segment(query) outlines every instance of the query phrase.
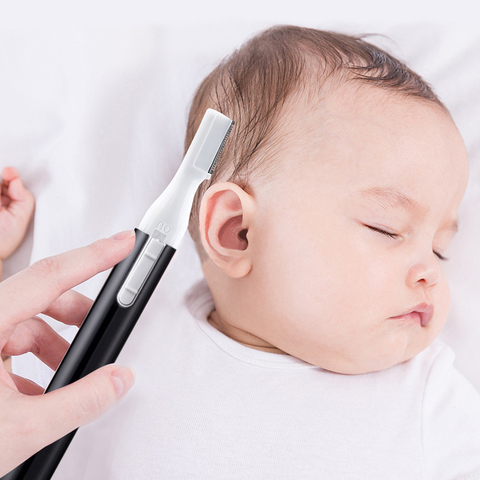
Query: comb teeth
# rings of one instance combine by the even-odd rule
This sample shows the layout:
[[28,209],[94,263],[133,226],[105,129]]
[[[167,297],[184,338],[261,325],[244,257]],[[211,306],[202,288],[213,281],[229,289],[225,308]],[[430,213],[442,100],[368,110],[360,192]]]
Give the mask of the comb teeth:
[[223,150],[227,140],[233,127],[235,123],[236,122],[232,121],[228,130],[226,133],[224,138],[217,152],[210,168],[208,171],[209,174],[212,174],[216,166],[218,160]]

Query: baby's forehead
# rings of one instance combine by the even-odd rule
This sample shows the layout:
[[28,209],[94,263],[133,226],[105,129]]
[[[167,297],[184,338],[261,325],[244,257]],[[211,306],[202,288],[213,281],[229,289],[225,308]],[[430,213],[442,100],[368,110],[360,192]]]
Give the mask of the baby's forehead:
[[[287,144],[299,144],[304,148],[315,145],[320,139],[324,143],[347,143],[352,139],[359,140],[362,149],[377,145],[386,148],[396,149],[407,141],[419,142],[428,135],[427,141],[438,136],[438,132],[446,127],[456,129],[451,116],[440,106],[427,100],[401,94],[373,86],[346,81],[331,83],[321,90],[316,90],[311,86],[295,91],[286,101],[278,116],[272,134],[275,144],[284,148]],[[424,118],[424,129],[407,128],[412,119]]]
[[[441,175],[431,175],[432,170],[442,171],[450,175],[458,173],[457,177],[465,178],[465,169],[468,164],[464,143],[451,117],[441,108],[432,102],[396,94],[379,88],[348,84],[339,85],[323,95],[306,94],[302,92],[292,95],[284,105],[269,143],[264,150],[267,154],[265,161],[281,164],[277,171],[305,184],[330,169],[338,172],[345,185],[363,183],[365,187],[387,185],[383,178],[395,178],[401,183],[415,185],[420,177],[428,179],[440,189],[449,187]],[[377,185],[374,181],[375,177],[380,181]]]
[[412,96],[407,96],[399,92],[388,90],[364,83],[359,83],[357,79],[348,77],[336,77],[319,85],[309,82],[302,84],[287,98],[279,116],[280,123],[288,123],[294,119],[299,120],[313,117],[317,120],[336,120],[362,118],[368,116],[372,118],[388,116],[392,108],[396,109],[395,116],[399,115],[399,107],[406,113],[413,103],[417,109],[424,109],[429,111],[444,112],[442,108],[432,102]]

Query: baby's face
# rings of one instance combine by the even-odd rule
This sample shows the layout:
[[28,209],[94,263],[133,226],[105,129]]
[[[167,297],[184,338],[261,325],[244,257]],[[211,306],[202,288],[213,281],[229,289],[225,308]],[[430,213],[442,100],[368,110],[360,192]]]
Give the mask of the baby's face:
[[[401,99],[376,88],[362,87],[357,91],[350,87],[344,87],[320,102],[318,108],[296,102],[282,128],[283,148],[278,150],[284,168],[279,178],[267,186],[254,185],[255,215],[247,234],[252,264],[251,272],[238,283],[242,296],[248,300],[240,316],[232,316],[232,324],[282,351],[325,369],[341,373],[362,373],[384,369],[412,358],[433,342],[446,322],[450,306],[449,288],[443,272],[443,256],[449,257],[447,248],[454,235],[458,209],[468,181],[468,162],[463,142],[452,120],[437,107],[415,99]],[[425,313],[399,317],[420,305],[428,307]]]

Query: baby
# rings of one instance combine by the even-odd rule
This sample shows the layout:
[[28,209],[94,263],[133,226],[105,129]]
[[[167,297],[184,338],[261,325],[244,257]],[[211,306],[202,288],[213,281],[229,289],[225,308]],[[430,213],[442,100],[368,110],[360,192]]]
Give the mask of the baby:
[[288,354],[329,371],[345,374],[371,373],[405,362],[426,349],[436,338],[447,320],[450,304],[448,285],[441,269],[447,248],[458,227],[457,211],[468,181],[468,161],[463,141],[445,106],[440,102],[427,84],[402,64],[359,39],[313,30],[287,27],[273,29],[254,39],[211,73],[198,90],[191,109],[186,143],[187,147],[206,107],[213,107],[237,121],[222,158],[209,182],[198,190],[188,229],[196,244],[205,277],[215,302],[215,308],[208,321],[224,334],[248,346],[265,351]]
[[[164,478],[433,479],[480,478],[480,396],[453,367],[453,352],[436,339],[449,316],[450,292],[443,270],[448,247],[458,228],[457,212],[468,181],[468,161],[464,143],[448,111],[424,80],[392,56],[357,37],[291,26],[279,26],[259,34],[236,51],[207,76],[196,92],[189,116],[185,145],[187,149],[207,107],[217,109],[236,122],[214,174],[197,190],[188,230],[196,245],[205,278],[187,295],[188,307],[204,335],[200,339],[182,329],[187,360],[176,359],[175,379],[188,377],[189,388],[180,390],[191,403],[174,411],[190,434],[163,426],[166,439],[158,448],[172,454],[163,456]],[[159,409],[166,417],[173,414],[165,402]],[[174,450],[179,461],[171,463]]]

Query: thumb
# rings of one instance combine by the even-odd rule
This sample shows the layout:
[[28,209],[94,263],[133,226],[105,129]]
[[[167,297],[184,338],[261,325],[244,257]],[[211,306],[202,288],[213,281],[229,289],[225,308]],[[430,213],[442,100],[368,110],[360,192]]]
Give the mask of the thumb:
[[35,202],[33,195],[25,188],[21,179],[19,176],[12,179],[9,183],[7,193],[10,198],[12,202],[9,206],[10,210],[15,209],[25,209],[30,210],[33,206]]
[[41,396],[28,397],[30,401],[35,402],[35,414],[31,420],[33,429],[31,439],[39,449],[59,439],[75,429],[92,422],[101,416],[122,399],[135,382],[135,374],[130,368],[108,365],[101,368],[72,384]]
[[26,190],[24,186],[23,185],[21,178],[19,176],[14,178],[9,182],[8,190],[7,191],[10,198],[14,201],[21,201],[24,199]]

